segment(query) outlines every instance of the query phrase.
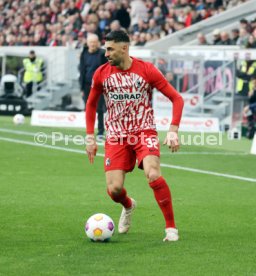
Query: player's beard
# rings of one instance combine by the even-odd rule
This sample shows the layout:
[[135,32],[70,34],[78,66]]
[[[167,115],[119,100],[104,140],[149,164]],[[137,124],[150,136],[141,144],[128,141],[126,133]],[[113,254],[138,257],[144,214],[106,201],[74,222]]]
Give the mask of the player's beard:
[[119,66],[121,64],[121,60],[119,59],[108,59],[109,63],[113,66]]

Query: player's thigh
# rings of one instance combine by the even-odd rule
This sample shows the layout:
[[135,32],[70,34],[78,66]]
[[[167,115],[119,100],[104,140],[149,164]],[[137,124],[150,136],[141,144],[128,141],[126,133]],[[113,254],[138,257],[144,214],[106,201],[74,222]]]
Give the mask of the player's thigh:
[[129,172],[133,170],[136,163],[136,154],[128,144],[126,140],[120,141],[114,141],[107,140],[105,144],[105,156],[104,160],[105,162],[104,166],[105,172],[116,170],[121,170],[127,172]]
[[144,157],[143,162],[143,166],[145,175],[147,178],[149,182],[155,181],[157,179],[161,176],[160,163],[160,159],[158,156],[154,155],[148,155]]
[[[160,147],[159,140],[157,136],[157,132],[153,130],[147,130],[137,134],[138,141],[134,147],[134,148],[138,162],[138,166],[140,169],[144,169],[144,163],[146,162],[147,166],[146,170],[148,171],[148,167],[152,168],[151,167],[156,165],[156,161],[154,160],[158,160],[160,156]],[[146,161],[143,162],[144,158]],[[152,156],[153,157],[148,157],[148,156]]]
[[122,189],[124,184],[125,176],[125,171],[121,170],[113,170],[109,171],[106,171],[106,182],[108,191],[112,193],[117,193],[121,192]]

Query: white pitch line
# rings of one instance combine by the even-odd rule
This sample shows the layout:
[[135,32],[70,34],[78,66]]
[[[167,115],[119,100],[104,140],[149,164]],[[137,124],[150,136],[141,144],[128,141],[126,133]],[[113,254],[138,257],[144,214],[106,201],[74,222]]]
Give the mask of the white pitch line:
[[[0,128],[0,132],[12,134],[28,136],[34,136],[39,133],[43,133],[42,131],[34,132],[22,131],[18,130],[14,130],[2,128]],[[64,138],[58,137],[59,141],[65,141],[63,140],[73,141],[73,139],[69,137],[67,139],[63,137]],[[47,135],[47,133],[45,137],[50,138],[48,139],[53,139],[53,136],[51,135]],[[56,131],[56,132],[53,133],[61,133]]]
[[[85,149],[84,151],[75,149],[68,148],[56,146],[54,146],[46,144],[38,144],[38,143],[21,140],[9,138],[3,137],[0,136],[0,141],[13,142],[11,143],[23,144],[38,147],[53,149],[58,150],[69,152],[77,153],[82,154],[86,154]],[[97,153],[98,156],[100,156],[104,157],[104,154]]]
[[204,170],[197,169],[186,167],[179,166],[166,164],[161,163],[161,167],[173,168],[174,169],[183,170],[198,173],[211,175],[223,177],[233,179],[241,180],[251,182],[256,182],[256,179],[254,178],[250,178],[233,175],[228,174],[220,173]]
[[[191,172],[204,174],[211,175],[233,179],[244,181],[252,182],[256,182],[256,178],[250,178],[233,175],[220,173],[204,170],[197,169],[186,167],[172,165],[160,163],[161,167],[165,167],[174,169],[187,171]],[[37,143],[22,140],[9,138],[4,137],[0,137],[0,141],[4,141],[14,143],[23,144],[38,147],[46,148],[64,151],[69,152],[77,153],[81,154],[85,154],[85,151],[74,149],[55,146],[44,144],[35,144]],[[97,156],[105,157],[104,156],[104,154],[98,153]]]
[[32,132],[17,130],[8,129],[4,128],[0,128],[0,132],[13,134],[24,135],[29,136],[33,136],[37,133]]
[[[200,152],[175,152],[175,155],[215,155],[232,156],[241,155],[245,156],[250,154],[249,153],[237,152],[210,152],[212,151],[206,152],[201,151],[203,152],[198,151]],[[169,155],[172,153],[170,152],[161,152],[161,155]]]
[[[185,152],[179,151],[181,152],[176,152],[175,155],[221,155],[225,156],[244,155],[249,155],[249,153],[241,152],[210,152],[212,151],[205,152],[201,151],[203,152],[197,151],[199,152]],[[17,130],[13,130],[4,128],[0,128],[0,132],[18,135],[30,136],[34,136],[40,132],[32,132]],[[58,137],[58,142],[63,141],[67,141],[67,140],[71,142],[75,140],[74,139],[70,137]],[[51,135],[46,135],[45,137],[48,139],[53,139],[53,136]],[[170,155],[170,152],[161,152],[161,155]],[[98,146],[104,146],[104,143],[100,142],[97,142]],[[61,132],[57,132],[55,133],[59,133]],[[75,134],[74,137],[76,136]]]
[[[53,137],[53,135],[48,135],[41,131],[35,132],[22,131],[18,130],[13,130],[4,128],[0,128],[0,132],[11,134],[27,136],[33,137],[39,133],[44,133],[45,135],[44,137],[48,139],[52,139],[57,137]],[[67,142],[65,141],[73,142],[74,140],[73,138],[77,136],[81,137],[83,135],[79,135],[77,134],[72,137],[68,137],[71,135],[67,135],[65,133],[63,137],[58,137],[58,142],[63,141]],[[104,146],[104,143],[100,141],[98,141],[97,144],[99,146]],[[61,132],[57,132],[56,130],[55,134],[62,134]],[[85,139],[85,135],[84,133],[84,137]],[[84,144],[85,146],[85,142],[84,140]]]

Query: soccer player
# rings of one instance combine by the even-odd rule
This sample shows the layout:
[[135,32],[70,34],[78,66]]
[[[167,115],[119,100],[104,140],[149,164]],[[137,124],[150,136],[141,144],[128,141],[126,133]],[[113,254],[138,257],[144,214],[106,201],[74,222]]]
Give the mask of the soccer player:
[[129,197],[124,186],[125,174],[133,170],[137,159],[139,168],[143,169],[148,182],[154,193],[155,198],[163,214],[166,224],[164,241],[176,241],[179,239],[178,232],[175,223],[170,190],[160,171],[160,148],[155,125],[152,104],[152,89],[156,88],[171,100],[173,105],[173,115],[171,124],[164,142],[175,153],[179,148],[179,142],[177,133],[182,114],[183,104],[183,100],[179,93],[172,87],[157,68],[152,64],[129,56],[129,37],[125,31],[112,31],[106,37],[105,47],[106,49],[105,55],[108,60],[108,62],[97,69],[94,75],[90,94],[88,99],[86,108],[87,144],[86,149],[90,163],[93,163],[97,150],[97,145],[94,136],[94,126],[98,99],[102,93],[105,98],[107,109],[107,114],[105,122],[107,132],[105,146],[105,168],[107,187],[107,191],[112,200],[122,205],[123,207],[118,227],[119,233],[127,233],[131,224],[131,217],[133,212],[136,207],[136,201]]

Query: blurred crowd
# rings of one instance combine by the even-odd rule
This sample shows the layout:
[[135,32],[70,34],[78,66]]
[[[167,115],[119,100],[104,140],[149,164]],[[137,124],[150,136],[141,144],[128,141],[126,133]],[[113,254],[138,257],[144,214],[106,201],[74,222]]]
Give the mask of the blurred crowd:
[[251,21],[249,21],[245,19],[241,19],[239,23],[239,28],[235,28],[230,31],[231,32],[224,31],[218,30],[220,29],[215,29],[212,34],[213,40],[212,38],[211,44],[208,40],[207,42],[206,36],[202,33],[198,33],[197,38],[199,46],[200,45],[237,45],[243,48],[256,48],[256,17]]
[[[122,28],[127,30],[131,37],[132,45],[139,46],[143,46],[149,41],[153,41],[169,34],[180,30],[219,13],[226,9],[246,0],[154,0],[134,0],[132,1],[124,0],[29,0],[0,0],[0,46],[71,46],[75,48],[80,48],[85,43],[88,32],[97,34],[103,43],[106,34],[110,31]],[[249,34],[250,30],[245,29],[248,36],[248,41],[253,41]],[[243,34],[239,29],[239,40],[243,40]]]

